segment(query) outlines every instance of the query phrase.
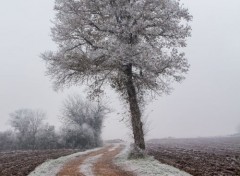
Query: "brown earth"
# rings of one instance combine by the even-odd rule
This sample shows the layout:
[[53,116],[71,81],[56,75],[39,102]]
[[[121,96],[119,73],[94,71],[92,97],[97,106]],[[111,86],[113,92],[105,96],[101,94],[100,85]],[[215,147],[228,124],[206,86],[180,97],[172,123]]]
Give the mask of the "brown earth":
[[36,167],[44,162],[49,159],[55,159],[60,157],[63,156],[69,155],[80,151],[78,150],[38,150],[36,151],[20,151],[4,152],[0,152],[0,176],[25,176],[32,172]]
[[79,172],[80,169],[79,168],[80,166],[84,161],[85,160],[90,157],[92,157],[103,153],[103,152],[107,151],[112,147],[108,146],[110,147],[107,147],[103,149],[93,152],[84,155],[76,158],[67,163],[63,168],[57,175],[58,176],[84,176],[83,174]]
[[123,150],[124,146],[120,146],[120,147],[112,151],[108,151],[103,153],[103,155],[98,161],[95,165],[94,167],[94,171],[95,175],[100,176],[134,176],[134,174],[132,172],[124,171],[117,166],[112,163],[112,159]]
[[147,148],[148,154],[152,155],[158,160],[162,163],[168,164],[178,168],[187,172],[195,176],[240,176],[240,137],[226,137],[224,138],[207,138],[185,139],[172,139],[152,140],[148,143]]

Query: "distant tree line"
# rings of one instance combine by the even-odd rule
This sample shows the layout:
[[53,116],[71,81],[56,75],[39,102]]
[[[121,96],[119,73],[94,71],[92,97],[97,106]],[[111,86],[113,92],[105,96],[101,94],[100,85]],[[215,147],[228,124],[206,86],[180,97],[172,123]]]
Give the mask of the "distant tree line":
[[97,104],[87,101],[83,101],[80,96],[76,95],[68,97],[64,102],[61,114],[62,124],[61,128],[58,130],[54,129],[56,127],[45,122],[46,116],[44,112],[39,110],[25,109],[21,109],[17,110],[10,114],[10,118],[9,121],[12,129],[0,133],[0,151],[13,150],[24,150],[47,149],[72,148],[93,148],[102,145],[101,134],[103,119],[107,112],[107,108],[99,103]]

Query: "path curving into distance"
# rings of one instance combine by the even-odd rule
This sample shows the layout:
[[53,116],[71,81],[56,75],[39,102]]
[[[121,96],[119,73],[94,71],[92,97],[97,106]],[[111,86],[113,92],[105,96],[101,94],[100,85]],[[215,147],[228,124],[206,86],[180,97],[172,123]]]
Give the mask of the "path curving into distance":
[[117,166],[113,163],[113,159],[123,150],[124,146],[125,145],[110,145],[112,146],[107,146],[97,151],[94,151],[80,157],[77,157],[66,163],[58,173],[57,176],[136,176],[131,172],[122,170],[119,166]]

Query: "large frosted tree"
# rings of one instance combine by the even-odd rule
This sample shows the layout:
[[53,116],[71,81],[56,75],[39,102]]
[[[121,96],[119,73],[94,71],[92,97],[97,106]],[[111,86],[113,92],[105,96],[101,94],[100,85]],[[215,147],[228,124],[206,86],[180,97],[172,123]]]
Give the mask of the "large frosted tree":
[[186,38],[190,36],[191,28],[188,23],[192,18],[187,9],[182,6],[178,0],[56,0],[55,4],[56,16],[52,30],[52,37],[58,46],[58,50],[54,52],[47,52],[42,55],[47,64],[48,70],[48,74],[53,78],[56,88],[61,88],[65,86],[84,84],[89,85],[89,93],[94,96],[101,94],[103,91],[103,86],[107,84],[111,86],[128,103],[135,144],[141,149],[145,149],[145,145],[141,119],[141,111],[144,104],[144,97],[150,93],[155,93],[160,94],[169,92],[171,82],[174,81],[180,82],[188,70],[189,65],[183,53],[179,49],[186,46]]

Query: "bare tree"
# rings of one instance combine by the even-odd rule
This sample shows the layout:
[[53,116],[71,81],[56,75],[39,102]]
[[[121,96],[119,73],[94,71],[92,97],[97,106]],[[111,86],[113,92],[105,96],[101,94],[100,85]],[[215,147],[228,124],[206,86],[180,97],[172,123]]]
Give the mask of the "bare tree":
[[70,96],[64,101],[64,104],[62,110],[62,117],[64,124],[63,132],[69,146],[74,148],[79,147],[95,147],[101,145],[101,133],[103,120],[107,112],[107,108],[103,105],[99,103],[95,104],[89,101],[84,101],[79,95],[75,94]]
[[192,18],[187,9],[182,6],[178,0],[76,0],[56,0],[55,4],[56,16],[52,30],[52,38],[58,45],[58,50],[55,52],[47,52],[41,56],[47,62],[48,70],[48,74],[55,80],[54,85],[58,88],[75,84],[80,84],[87,83],[90,89],[89,90],[90,95],[95,96],[101,94],[104,90],[103,86],[108,84],[122,96],[129,106],[131,121],[135,143],[140,149],[145,149],[144,135],[142,127],[141,116],[141,110],[144,106],[144,96],[154,93],[159,94],[168,93],[170,89],[170,82],[175,81],[180,82],[184,78],[183,73],[187,73],[189,65],[183,53],[178,51],[179,48],[186,46],[186,38],[190,36],[191,28],[188,23]]
[[56,133],[55,128],[54,126],[48,124],[44,124],[39,130],[36,137],[37,148],[40,149],[54,149],[58,148],[58,141],[59,137]]
[[29,109],[19,109],[21,110],[16,110],[15,112],[10,114],[10,123],[11,125],[17,133],[18,138],[21,150],[22,149],[29,149],[27,148],[35,149],[36,147],[36,136],[40,128],[45,117],[45,113],[39,110],[34,111]]

